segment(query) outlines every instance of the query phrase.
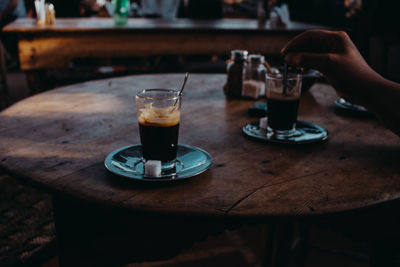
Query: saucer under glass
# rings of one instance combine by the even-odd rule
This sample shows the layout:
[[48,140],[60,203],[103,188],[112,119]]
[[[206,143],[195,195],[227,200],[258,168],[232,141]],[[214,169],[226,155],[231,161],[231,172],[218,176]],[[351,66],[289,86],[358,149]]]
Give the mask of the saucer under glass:
[[144,181],[167,181],[180,180],[192,177],[206,171],[212,163],[212,158],[207,152],[197,147],[181,144],[178,145],[177,155],[175,168],[168,170],[162,172],[161,176],[157,177],[148,177],[144,176],[144,167],[141,150],[141,144],[137,144],[135,145],[131,145],[115,150],[108,155],[105,160],[105,167],[112,173],[126,178]]
[[263,140],[269,142],[275,143],[290,144],[302,144],[320,142],[326,140],[328,137],[328,133],[326,129],[316,124],[308,122],[302,121],[297,121],[296,123],[295,130],[290,134],[285,135],[277,134],[271,130],[265,129],[261,129],[258,122],[249,123],[242,128],[243,132],[248,136],[256,139]]

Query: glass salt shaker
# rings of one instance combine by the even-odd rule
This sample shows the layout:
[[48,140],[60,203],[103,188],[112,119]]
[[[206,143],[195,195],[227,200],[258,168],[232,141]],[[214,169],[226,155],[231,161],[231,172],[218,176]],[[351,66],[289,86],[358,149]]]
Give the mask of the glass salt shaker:
[[245,97],[255,99],[265,95],[265,82],[266,82],[265,78],[267,71],[264,65],[264,56],[260,55],[249,55],[248,59],[248,63],[243,72],[243,77],[242,96]]
[[229,64],[228,62],[227,69],[227,82],[224,87],[224,91],[227,96],[236,98],[240,98],[242,94],[243,72],[246,65],[247,56],[249,51],[243,50],[231,50],[231,60]]

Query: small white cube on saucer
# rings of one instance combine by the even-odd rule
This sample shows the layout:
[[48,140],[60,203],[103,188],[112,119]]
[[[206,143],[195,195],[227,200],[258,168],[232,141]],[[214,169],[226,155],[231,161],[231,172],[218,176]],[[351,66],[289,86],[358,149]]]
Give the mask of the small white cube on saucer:
[[262,117],[264,118],[260,118],[259,125],[260,128],[263,129],[267,129],[268,122],[268,118],[266,117]]
[[161,161],[155,160],[147,160],[144,165],[144,175],[148,177],[160,177],[161,175]]

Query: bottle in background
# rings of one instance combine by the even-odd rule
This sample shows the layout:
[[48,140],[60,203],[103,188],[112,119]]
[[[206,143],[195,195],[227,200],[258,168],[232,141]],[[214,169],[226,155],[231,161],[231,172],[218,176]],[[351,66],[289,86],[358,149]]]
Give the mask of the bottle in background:
[[229,97],[240,98],[242,93],[243,71],[246,65],[247,56],[249,51],[243,50],[231,50],[231,59],[227,66],[227,82],[224,88],[225,94]]
[[114,24],[117,26],[123,26],[127,24],[129,14],[130,2],[129,0],[113,0],[114,12],[114,16],[113,14],[114,20]]
[[258,26],[260,27],[264,27],[266,22],[266,14],[264,6],[264,0],[258,0],[257,7],[257,18]]

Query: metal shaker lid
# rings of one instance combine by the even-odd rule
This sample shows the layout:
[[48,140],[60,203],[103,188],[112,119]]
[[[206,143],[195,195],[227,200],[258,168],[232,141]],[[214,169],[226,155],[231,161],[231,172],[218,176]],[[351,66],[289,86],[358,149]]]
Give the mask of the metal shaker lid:
[[255,54],[251,54],[250,56],[249,54],[248,61],[252,64],[263,64],[265,60],[264,57],[265,56]]
[[247,60],[248,52],[247,50],[243,50],[235,49],[237,50],[232,50],[231,53],[231,59],[234,60]]

